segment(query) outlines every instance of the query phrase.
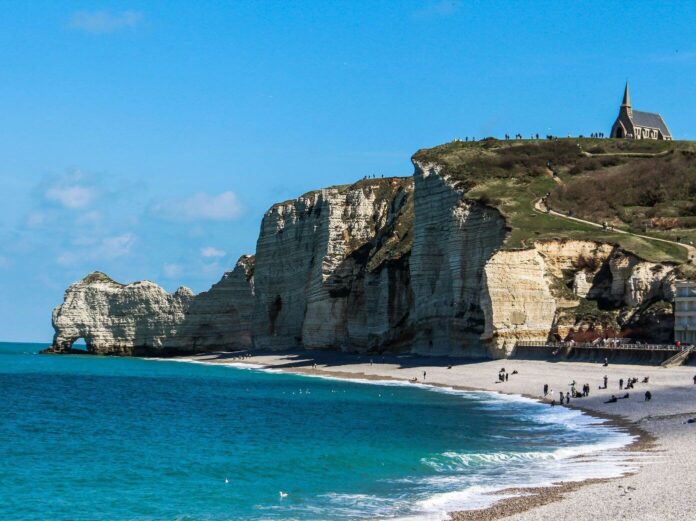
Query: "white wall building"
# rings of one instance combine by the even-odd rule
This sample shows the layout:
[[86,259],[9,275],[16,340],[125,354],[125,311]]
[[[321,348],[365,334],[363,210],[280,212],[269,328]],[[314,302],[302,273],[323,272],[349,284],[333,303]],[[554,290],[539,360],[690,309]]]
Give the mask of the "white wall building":
[[674,328],[675,337],[675,341],[679,341],[683,344],[696,344],[696,282],[690,281],[676,281],[675,311],[674,313],[675,323]]

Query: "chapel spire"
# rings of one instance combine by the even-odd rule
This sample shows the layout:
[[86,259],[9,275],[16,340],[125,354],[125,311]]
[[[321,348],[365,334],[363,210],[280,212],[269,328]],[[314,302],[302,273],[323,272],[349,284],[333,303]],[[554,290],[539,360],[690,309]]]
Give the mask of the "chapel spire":
[[625,89],[623,97],[622,105],[620,106],[631,108],[630,96],[629,89],[628,80],[625,85]]

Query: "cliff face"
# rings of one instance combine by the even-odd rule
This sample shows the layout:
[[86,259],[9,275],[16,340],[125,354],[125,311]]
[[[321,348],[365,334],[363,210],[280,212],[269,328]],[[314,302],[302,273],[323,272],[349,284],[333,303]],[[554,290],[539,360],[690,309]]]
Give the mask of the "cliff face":
[[184,286],[171,295],[152,282],[142,281],[126,285],[115,282],[103,273],[95,272],[66,289],[64,302],[53,311],[53,325],[56,333],[50,351],[58,353],[70,351],[74,342],[81,338],[85,340],[88,351],[97,354],[134,355],[165,355],[190,353],[204,351],[237,349],[251,347],[250,324],[253,296],[253,257],[242,257],[233,271],[227,273],[208,291],[196,296]]
[[253,334],[256,346],[266,348],[283,348],[294,347],[360,349],[390,341],[396,334],[395,329],[408,313],[411,298],[408,280],[408,259],[410,226],[406,221],[412,218],[413,187],[410,179],[366,180],[349,187],[332,188],[310,193],[292,201],[273,206],[264,217],[257,246],[256,285],[256,302],[253,323]]
[[486,318],[486,330],[481,339],[488,345],[490,355],[496,357],[509,356],[517,341],[577,338],[582,341],[606,333],[612,336],[640,333],[641,338],[659,342],[669,342],[671,313],[663,313],[660,318],[665,322],[659,332],[636,331],[634,326],[646,312],[651,313],[650,304],[672,300],[674,292],[675,265],[648,263],[609,244],[575,240],[536,241],[530,250],[498,251],[485,267],[482,303]]
[[674,280],[676,264],[648,262],[614,244],[599,241],[548,238],[524,242],[524,248],[508,248],[509,223],[498,209],[467,197],[467,184],[449,175],[438,162],[416,162],[413,178],[365,179],[353,185],[323,189],[274,206],[263,217],[255,257],[245,257],[210,290],[195,296],[184,287],[170,295],[150,281],[121,285],[98,272],[71,286],[53,316],[55,332],[53,352],[67,352],[76,338],[84,338],[93,353],[154,355],[248,348],[286,349],[295,347],[326,348],[363,352],[406,352],[477,357],[507,357],[519,340],[590,339],[600,334],[635,335],[651,341],[669,341]]
[[416,332],[412,348],[414,352],[425,354],[457,354],[471,356],[483,356],[487,353],[479,338],[484,330],[484,315],[480,303],[484,267],[495,251],[501,246],[506,234],[505,221],[495,209],[464,200],[462,189],[439,170],[437,165],[415,163],[415,217],[413,249],[411,254],[410,275],[414,294],[413,325]]

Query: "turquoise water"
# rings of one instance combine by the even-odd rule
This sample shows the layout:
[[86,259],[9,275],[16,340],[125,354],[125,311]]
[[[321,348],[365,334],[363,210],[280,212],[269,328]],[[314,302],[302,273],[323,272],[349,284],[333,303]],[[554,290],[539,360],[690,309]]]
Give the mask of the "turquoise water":
[[[332,520],[397,518],[442,519],[442,513],[455,508],[482,506],[491,500],[483,492],[508,486],[541,483],[556,479],[618,473],[619,465],[611,458],[612,449],[627,442],[626,436],[574,411],[482,393],[436,392],[420,386],[375,385],[235,368],[150,360],[77,356],[47,356],[34,354],[44,345],[0,343],[0,519],[103,520]],[[575,453],[602,448],[600,461],[568,458]]]

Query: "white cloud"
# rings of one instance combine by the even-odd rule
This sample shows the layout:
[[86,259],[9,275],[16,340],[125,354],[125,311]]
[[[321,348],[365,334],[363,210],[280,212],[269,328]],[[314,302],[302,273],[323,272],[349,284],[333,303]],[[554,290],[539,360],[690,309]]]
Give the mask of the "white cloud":
[[30,213],[27,217],[26,223],[28,227],[34,228],[42,226],[46,221],[46,217],[43,213],[36,211]]
[[226,252],[217,248],[213,247],[206,247],[201,249],[201,255],[206,258],[224,257],[226,254]]
[[99,211],[95,210],[91,210],[80,214],[76,219],[76,224],[81,225],[94,225],[100,223],[102,219],[102,215]]
[[220,277],[225,270],[225,268],[216,261],[211,263],[202,263],[201,270],[202,275],[206,277]]
[[242,208],[241,204],[237,196],[234,192],[228,191],[215,195],[211,195],[204,193],[198,193],[186,198],[167,201],[154,206],[154,211],[162,217],[167,219],[180,221],[183,220],[189,221],[196,220],[210,220],[223,221],[235,219],[241,214]]
[[55,202],[67,208],[74,209],[84,208],[92,202],[96,196],[96,192],[93,188],[74,184],[73,185],[55,186],[48,188],[44,195],[47,200]]
[[143,22],[144,18],[143,14],[137,11],[128,10],[123,12],[113,13],[105,11],[79,11],[74,13],[71,18],[68,25],[72,29],[78,30],[94,34],[100,34],[113,33],[122,30],[127,30],[134,29]]
[[105,237],[95,242],[90,246],[85,246],[90,242],[81,237],[77,243],[84,247],[77,247],[71,251],[65,251],[59,254],[57,258],[57,262],[64,266],[76,265],[82,262],[93,262],[99,260],[110,260],[130,254],[132,247],[136,240],[135,234],[129,233],[125,233],[120,235]]
[[57,256],[56,261],[59,265],[66,266],[70,266],[76,264],[80,257],[74,252],[62,252]]
[[181,265],[173,263],[168,263],[163,266],[163,273],[166,278],[176,278],[180,276],[183,272],[183,268]]
[[135,241],[135,236],[131,233],[126,233],[118,236],[107,237],[102,240],[98,250],[100,257],[105,258],[113,258],[123,256],[129,254],[132,247]]

